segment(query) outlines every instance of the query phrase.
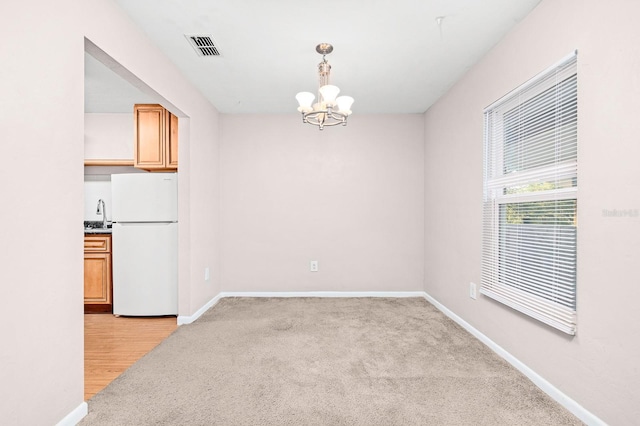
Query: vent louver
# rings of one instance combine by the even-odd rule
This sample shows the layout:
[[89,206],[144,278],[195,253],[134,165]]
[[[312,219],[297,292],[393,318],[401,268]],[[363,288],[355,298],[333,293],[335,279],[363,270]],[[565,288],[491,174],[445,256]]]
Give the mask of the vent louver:
[[220,52],[213,39],[210,35],[185,35],[185,36],[196,52],[200,56],[221,56]]

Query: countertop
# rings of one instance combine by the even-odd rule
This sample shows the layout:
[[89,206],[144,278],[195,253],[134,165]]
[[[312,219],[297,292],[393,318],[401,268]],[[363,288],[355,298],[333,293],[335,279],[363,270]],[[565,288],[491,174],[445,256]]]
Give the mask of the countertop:
[[85,228],[84,231],[85,234],[112,234],[112,229],[110,228],[105,229],[103,228]]
[[111,224],[109,223],[107,224],[108,228],[103,228],[103,223],[100,221],[84,221],[84,234],[111,234],[112,232]]

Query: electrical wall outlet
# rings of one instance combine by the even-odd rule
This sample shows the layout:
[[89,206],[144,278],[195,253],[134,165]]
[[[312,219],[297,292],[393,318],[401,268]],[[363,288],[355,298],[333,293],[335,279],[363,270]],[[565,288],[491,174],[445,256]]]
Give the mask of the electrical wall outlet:
[[477,299],[476,284],[472,282],[470,282],[469,294],[470,298],[475,299],[473,300]]
[[210,268],[208,267],[207,266],[204,270],[204,280],[207,281],[210,279]]
[[318,272],[318,266],[319,268],[318,261],[314,260],[315,261],[310,261],[310,271],[313,272]]

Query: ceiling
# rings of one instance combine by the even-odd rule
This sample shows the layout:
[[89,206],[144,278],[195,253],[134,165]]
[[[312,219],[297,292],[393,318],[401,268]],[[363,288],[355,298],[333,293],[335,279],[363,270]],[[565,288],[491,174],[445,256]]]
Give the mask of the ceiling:
[[[327,0],[319,1],[281,0],[114,0],[221,113],[290,113],[296,111],[295,93],[302,91],[317,92],[317,64],[323,59],[314,49],[319,42],[333,43],[334,52],[326,57],[332,66],[332,83],[341,88],[341,94],[355,97],[353,113],[423,113],[510,30],[542,0]],[[88,54],[86,55],[85,112],[131,112],[133,103],[154,102]],[[211,35],[222,55],[213,57],[199,57],[184,35]]]

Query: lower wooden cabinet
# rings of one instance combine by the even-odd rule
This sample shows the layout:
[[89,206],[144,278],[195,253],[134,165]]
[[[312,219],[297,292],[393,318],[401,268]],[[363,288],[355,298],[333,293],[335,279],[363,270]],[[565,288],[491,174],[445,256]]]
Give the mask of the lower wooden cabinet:
[[112,265],[111,242],[111,235],[106,234],[94,235],[85,235],[84,244],[84,296],[85,312],[112,312]]

